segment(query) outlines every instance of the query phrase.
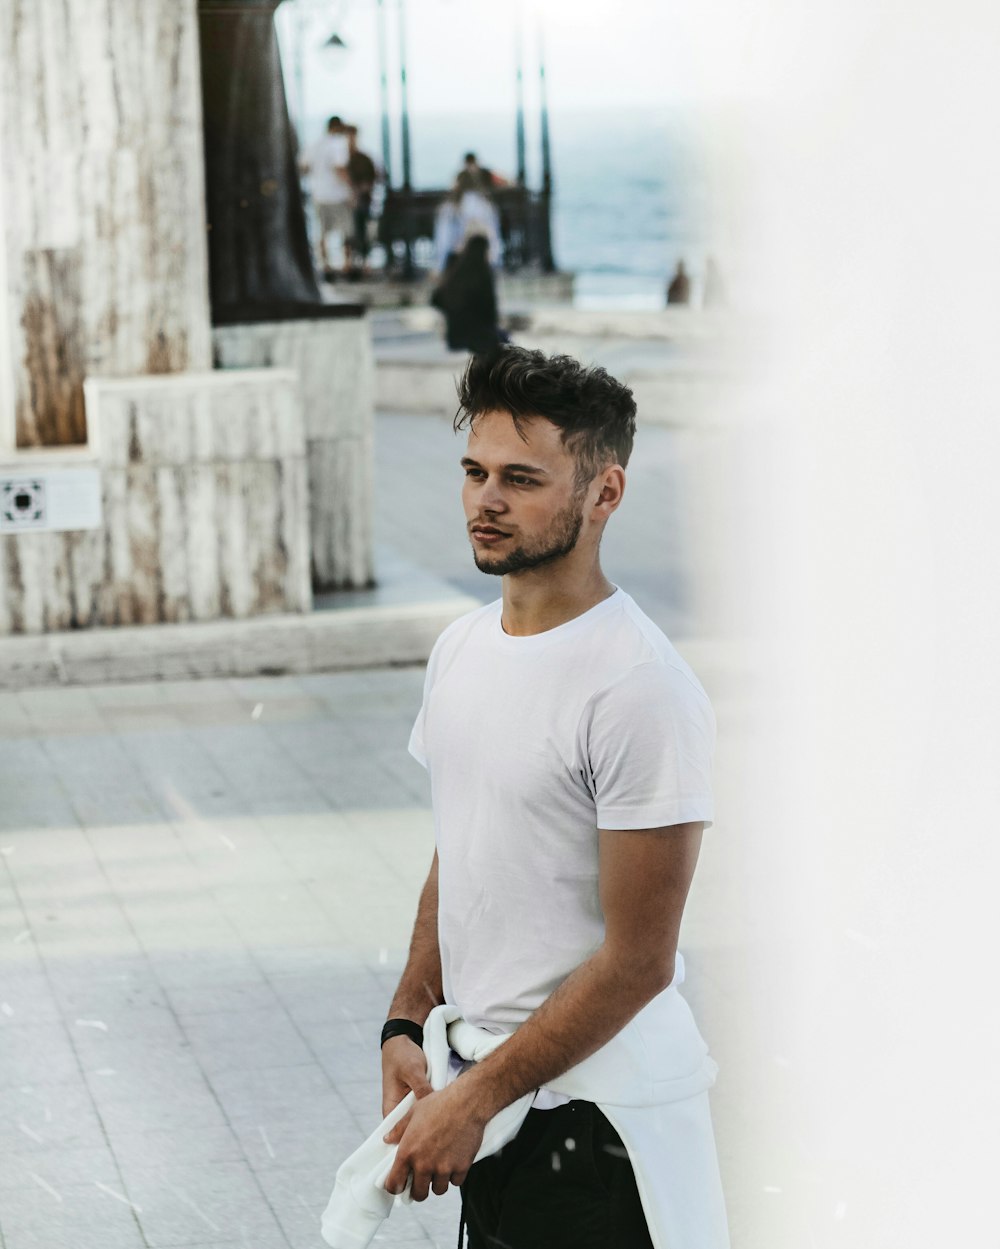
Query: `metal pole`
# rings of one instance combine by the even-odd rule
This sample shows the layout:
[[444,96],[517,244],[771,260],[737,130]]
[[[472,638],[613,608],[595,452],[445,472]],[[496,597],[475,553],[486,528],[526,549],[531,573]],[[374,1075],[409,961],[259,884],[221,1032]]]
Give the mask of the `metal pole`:
[[413,206],[410,202],[411,182],[411,158],[406,59],[405,22],[405,7],[404,0],[398,0],[399,45],[401,94],[401,148],[404,233],[404,258],[402,276],[407,282],[415,277],[415,269],[413,261],[412,232],[414,223]]
[[542,234],[541,263],[544,272],[555,272],[555,266],[551,243],[551,205],[552,183],[551,157],[543,33],[539,14],[538,36],[541,120],[542,198]]
[[411,190],[411,159],[406,60],[405,21],[405,7],[404,0],[398,0],[399,42],[401,94],[401,144],[403,189],[407,191]]
[[541,149],[543,190],[550,192],[552,187],[551,157],[545,64],[541,29],[539,29],[539,52]]
[[525,123],[523,83],[523,52],[521,8],[519,3],[515,10],[516,96],[516,133],[517,181],[519,186],[524,188],[526,181]]
[[377,26],[380,81],[382,159],[385,178],[387,188],[391,186],[390,133],[386,34],[384,0],[377,0]]

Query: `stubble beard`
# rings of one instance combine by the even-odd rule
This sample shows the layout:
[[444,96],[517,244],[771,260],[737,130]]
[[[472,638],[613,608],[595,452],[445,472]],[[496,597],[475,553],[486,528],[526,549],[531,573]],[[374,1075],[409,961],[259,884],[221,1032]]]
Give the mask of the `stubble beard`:
[[549,529],[536,543],[519,546],[504,556],[491,556],[489,551],[479,551],[473,548],[474,561],[478,569],[487,574],[499,576],[527,571],[552,563],[566,556],[575,548],[582,528],[583,510],[579,502],[574,500],[555,516]]

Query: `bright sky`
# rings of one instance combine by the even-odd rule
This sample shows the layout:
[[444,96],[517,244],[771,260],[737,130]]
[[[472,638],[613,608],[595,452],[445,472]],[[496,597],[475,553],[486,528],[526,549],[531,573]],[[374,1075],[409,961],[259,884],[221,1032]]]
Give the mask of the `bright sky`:
[[[514,110],[517,18],[520,11],[523,34],[526,107],[536,112],[539,36],[544,41],[550,105],[554,111],[632,107],[662,108],[696,98],[705,90],[704,30],[694,31],[689,3],[668,0],[404,0],[410,105],[413,115]],[[288,96],[294,113],[299,99],[293,64],[299,29],[307,116],[333,114],[371,117],[378,112],[378,50],[375,0],[285,0],[277,14],[286,59]],[[399,0],[385,0],[391,108],[398,111],[399,45]],[[708,40],[714,74],[741,45],[729,30]],[[345,42],[346,50],[321,50],[322,42],[335,30]]]

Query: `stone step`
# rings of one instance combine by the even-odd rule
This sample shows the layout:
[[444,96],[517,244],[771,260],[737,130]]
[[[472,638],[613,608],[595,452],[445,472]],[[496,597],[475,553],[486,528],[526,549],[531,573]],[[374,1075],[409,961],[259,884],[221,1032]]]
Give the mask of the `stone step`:
[[[380,272],[362,280],[350,281],[339,279],[321,286],[326,302],[362,304],[369,308],[394,310],[426,307],[438,279],[425,273],[410,282],[384,277]],[[499,272],[496,277],[498,299],[502,308],[540,301],[566,305],[573,297],[575,274],[568,272],[545,274],[528,272],[513,274]]]
[[[526,305],[520,308],[501,303],[502,321],[513,320],[519,334],[638,340],[659,340],[680,343],[718,343],[735,331],[733,314],[727,310],[673,307],[653,311],[626,309],[588,309],[562,305]],[[387,330],[398,327],[410,332],[440,334],[443,321],[441,314],[432,306],[416,306],[374,312],[372,320],[376,340]]]
[[[706,363],[678,361],[666,367],[654,368],[633,367],[616,369],[607,365],[617,378],[630,386],[636,399],[639,421],[680,428],[710,422],[726,379],[721,370]],[[381,411],[433,414],[451,418],[457,409],[457,383],[469,358],[465,352],[448,352],[442,347],[437,353],[420,355],[399,350],[390,353],[381,348],[377,354],[375,391],[377,409]],[[548,341],[535,337],[530,344],[550,353],[565,352],[585,361],[603,362],[596,353],[587,352],[586,344]]]
[[217,677],[254,676],[424,664],[438,635],[452,620],[481,603],[401,559],[395,552],[380,550],[375,557],[380,584],[373,589],[320,596],[312,612],[255,616],[249,619],[102,628],[0,638],[0,689]]

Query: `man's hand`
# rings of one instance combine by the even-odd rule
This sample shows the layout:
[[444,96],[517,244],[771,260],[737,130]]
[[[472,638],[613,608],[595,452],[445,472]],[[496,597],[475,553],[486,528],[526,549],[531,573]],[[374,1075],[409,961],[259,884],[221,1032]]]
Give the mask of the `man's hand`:
[[424,1098],[433,1091],[427,1079],[427,1065],[423,1049],[407,1036],[398,1036],[389,1039],[382,1047],[382,1114],[384,1119],[412,1089],[417,1099]]
[[464,1181],[481,1145],[487,1119],[474,1109],[460,1079],[446,1088],[424,1097],[383,1139],[389,1144],[398,1144],[396,1158],[385,1184],[387,1193],[397,1194],[404,1191],[408,1175],[413,1174],[411,1194],[414,1201],[423,1201],[431,1190],[438,1195],[443,1195],[451,1184],[459,1185]]
[[677,941],[682,912],[698,856],[703,826],[699,821],[653,829],[599,831],[600,899],[605,921],[605,939],[601,946],[572,972],[513,1035],[461,1077],[465,1095],[488,1119],[528,1091],[544,1086],[596,1051],[618,1033],[649,1001],[666,988],[674,976]]

